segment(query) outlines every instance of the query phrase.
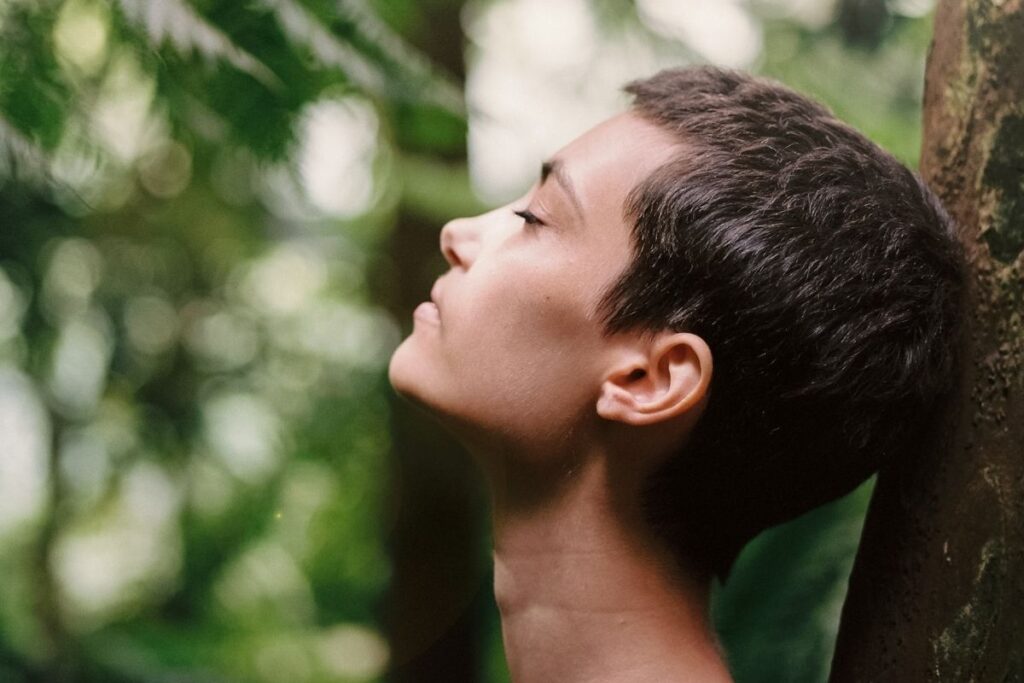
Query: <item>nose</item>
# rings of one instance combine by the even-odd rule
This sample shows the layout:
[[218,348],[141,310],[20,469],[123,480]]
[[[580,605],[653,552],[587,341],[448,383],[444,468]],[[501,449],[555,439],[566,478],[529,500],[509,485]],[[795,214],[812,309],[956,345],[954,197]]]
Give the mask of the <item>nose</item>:
[[473,219],[461,218],[450,221],[444,225],[440,234],[440,249],[445,258],[452,267],[468,268],[475,256],[479,240]]

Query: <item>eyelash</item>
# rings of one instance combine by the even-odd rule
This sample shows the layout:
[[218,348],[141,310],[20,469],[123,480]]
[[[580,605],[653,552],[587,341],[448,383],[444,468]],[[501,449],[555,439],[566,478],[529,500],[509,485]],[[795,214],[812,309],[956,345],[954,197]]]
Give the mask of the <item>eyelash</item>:
[[522,219],[526,225],[533,227],[544,224],[537,216],[527,209],[523,210],[518,210],[513,212],[514,214]]

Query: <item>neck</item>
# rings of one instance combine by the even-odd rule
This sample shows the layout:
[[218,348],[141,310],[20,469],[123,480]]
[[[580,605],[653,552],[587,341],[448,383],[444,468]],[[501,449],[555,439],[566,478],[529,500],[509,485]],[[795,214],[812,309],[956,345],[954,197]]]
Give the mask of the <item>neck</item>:
[[494,591],[501,614],[504,645],[512,680],[516,683],[583,683],[647,681],[731,682],[708,616],[709,582],[680,570],[646,531],[634,496],[613,489],[603,458],[580,461],[563,479],[556,493],[537,500],[535,478],[530,495],[518,496],[513,477],[491,478],[502,483],[494,488]]

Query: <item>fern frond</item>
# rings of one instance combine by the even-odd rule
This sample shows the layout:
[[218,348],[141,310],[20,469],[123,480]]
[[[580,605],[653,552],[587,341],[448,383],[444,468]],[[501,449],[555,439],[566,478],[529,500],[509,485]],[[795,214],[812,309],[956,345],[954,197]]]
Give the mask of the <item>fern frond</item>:
[[126,19],[145,30],[150,43],[159,48],[167,41],[179,52],[185,54],[195,52],[209,60],[224,60],[240,71],[248,74],[273,90],[281,90],[284,86],[273,72],[249,52],[234,43],[225,33],[202,17],[193,7],[183,0],[120,0],[120,5]]
[[260,0],[260,5],[272,13],[288,39],[293,43],[307,47],[322,66],[340,70],[356,85],[368,93],[383,96],[386,83],[386,79],[380,68],[352,47],[341,41],[322,25],[319,20],[302,6],[291,0]]
[[448,76],[442,73],[423,55],[409,44],[368,8],[364,0],[335,0],[339,15],[351,22],[365,39],[377,46],[387,58],[404,71],[413,82],[420,83],[425,86],[421,95],[424,99],[461,116],[466,112],[461,87]]
[[[388,82],[387,74],[382,66],[339,38],[323,25],[320,19],[295,0],[260,0],[260,6],[272,12],[290,41],[308,48],[322,66],[340,70],[360,88],[373,94],[394,97],[395,84]],[[429,61],[410,46],[364,5],[354,0],[338,0],[338,15],[352,25],[363,41],[374,45],[386,61],[394,65],[404,76],[407,83],[420,84],[418,99],[439,106],[460,116],[464,114],[464,105],[460,88],[434,68]]]

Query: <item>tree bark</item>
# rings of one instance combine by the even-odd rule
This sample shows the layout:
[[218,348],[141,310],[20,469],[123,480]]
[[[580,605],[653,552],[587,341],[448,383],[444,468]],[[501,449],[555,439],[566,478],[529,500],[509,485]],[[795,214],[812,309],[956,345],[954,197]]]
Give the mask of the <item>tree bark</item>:
[[905,460],[879,472],[843,611],[830,681],[968,681],[1009,683],[1024,680],[1024,325],[1024,0],[939,0],[925,78],[924,140],[920,164],[922,176],[940,197],[956,222],[970,269],[960,385],[938,416],[931,438]]

